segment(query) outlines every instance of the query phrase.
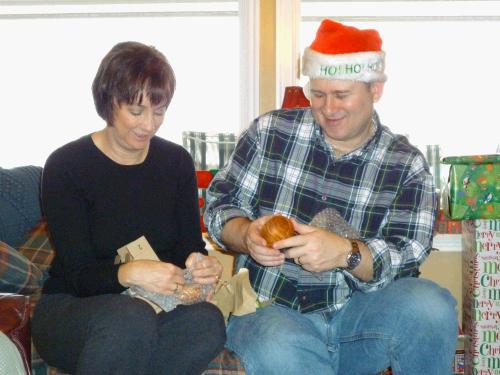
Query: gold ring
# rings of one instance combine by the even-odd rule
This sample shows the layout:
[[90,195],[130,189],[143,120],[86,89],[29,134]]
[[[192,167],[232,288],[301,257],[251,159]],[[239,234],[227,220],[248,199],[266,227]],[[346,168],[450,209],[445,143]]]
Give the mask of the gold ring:
[[176,293],[177,292],[179,288],[179,284],[178,283],[174,283],[176,284],[176,286],[173,292],[174,293]]

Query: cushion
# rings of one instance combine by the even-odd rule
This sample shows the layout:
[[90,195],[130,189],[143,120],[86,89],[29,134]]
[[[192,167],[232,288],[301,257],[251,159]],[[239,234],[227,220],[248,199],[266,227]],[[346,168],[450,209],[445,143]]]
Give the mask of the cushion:
[[48,276],[48,272],[55,254],[53,246],[51,242],[47,222],[42,218],[28,233],[26,241],[18,247],[18,251],[34,264],[43,274],[43,278],[42,282],[44,282]]
[[41,288],[44,280],[42,271],[21,253],[4,242],[0,241],[0,292],[17,293],[26,295],[30,295]]
[[0,168],[0,240],[15,248],[23,242],[26,233],[39,221],[41,216],[40,201],[40,184],[42,168],[35,166],[23,166],[18,168],[6,169]]
[[224,348],[222,352],[215,358],[210,362],[207,369],[201,375],[244,375],[245,371],[243,366],[238,357],[233,352],[226,348]]
[[4,293],[0,293],[0,315],[2,318],[0,321],[0,331],[6,334],[9,338],[16,346],[22,357],[24,365],[28,373],[30,373],[31,363],[31,339],[29,321],[29,297],[17,294]]
[[19,350],[14,343],[9,337],[2,332],[0,332],[0,374],[21,375],[26,374],[25,366]]

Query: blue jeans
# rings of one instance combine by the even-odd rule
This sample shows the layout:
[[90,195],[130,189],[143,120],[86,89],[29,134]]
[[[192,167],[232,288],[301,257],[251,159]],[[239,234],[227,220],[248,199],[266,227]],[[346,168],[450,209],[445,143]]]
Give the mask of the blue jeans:
[[240,357],[248,374],[286,375],[375,374],[390,366],[394,375],[431,375],[452,374],[452,363],[458,335],[457,315],[455,309],[456,301],[447,290],[428,280],[413,278],[401,278],[380,291],[368,293],[356,292],[342,309],[330,316],[320,313],[303,314],[287,308],[273,305],[260,309],[256,313],[230,319],[227,330],[228,340],[226,346]]

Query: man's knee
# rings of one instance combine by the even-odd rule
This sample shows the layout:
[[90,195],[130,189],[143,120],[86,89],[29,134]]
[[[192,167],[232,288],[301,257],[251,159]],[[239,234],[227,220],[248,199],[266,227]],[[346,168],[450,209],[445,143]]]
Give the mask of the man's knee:
[[447,330],[453,332],[458,329],[457,314],[455,309],[456,301],[448,290],[429,280],[412,278],[408,278],[395,281],[395,286],[398,285],[401,289],[401,299],[393,301],[395,304],[399,305],[398,309],[401,313],[401,319],[406,319],[408,327],[414,327],[419,330],[428,330],[436,332],[435,330],[443,332]]
[[323,351],[327,352],[326,347],[316,333],[313,325],[305,317],[300,317],[299,313],[295,316],[293,312],[274,306],[264,308],[260,313],[235,318],[229,325],[227,346],[238,354],[246,367],[253,369],[252,373],[267,373],[272,374],[277,373],[287,373],[288,369],[300,368],[305,363],[317,360],[317,353],[312,353],[311,348],[315,351],[321,352],[320,348],[323,344]]
[[286,331],[278,328],[270,332],[270,334],[248,343],[242,354],[241,352],[242,359],[245,366],[249,366],[255,369],[259,368],[263,371],[270,373],[274,373],[276,369],[281,369],[284,371],[290,367],[295,367],[294,363],[303,359],[303,351],[306,350],[303,346],[301,341],[294,332]]

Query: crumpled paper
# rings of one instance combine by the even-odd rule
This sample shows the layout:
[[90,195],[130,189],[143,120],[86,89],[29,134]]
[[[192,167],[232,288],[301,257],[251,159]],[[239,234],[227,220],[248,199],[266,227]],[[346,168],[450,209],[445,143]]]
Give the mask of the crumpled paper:
[[[174,295],[166,295],[149,291],[137,286],[131,286],[122,293],[133,297],[142,299],[152,306],[156,313],[163,311],[170,311],[180,304],[187,305],[205,301],[214,289],[214,285],[193,283],[191,270],[185,268],[184,273],[185,284]],[[118,255],[115,260],[115,264],[124,263],[129,261],[141,259],[158,261],[160,260],[144,236],[141,237],[117,250]]]
[[251,313],[254,313],[258,307],[262,307],[262,305],[258,303],[257,295],[250,283],[248,269],[242,268],[227,281],[221,284],[217,287],[213,297],[210,302],[214,303],[221,311],[227,323],[227,321],[230,315],[240,316]]
[[[168,311],[172,310],[179,304],[190,304],[206,300],[207,296],[213,294],[209,301],[215,305],[221,310],[226,322],[231,315],[239,316],[255,312],[258,307],[263,307],[271,302],[260,303],[256,293],[250,283],[248,269],[242,267],[238,273],[234,275],[227,281],[221,283],[214,289],[214,285],[191,284],[192,280],[190,272],[187,268],[184,272],[186,283],[182,289],[174,295],[164,295],[147,291],[139,287],[135,286],[129,288],[123,293],[134,297],[143,299],[151,305],[158,314],[161,310]],[[122,263],[133,260],[139,259],[160,260],[144,236],[143,236],[117,250],[118,255],[114,263]],[[191,293],[191,288],[200,288],[199,293]],[[192,298],[194,294],[196,298]]]
[[162,309],[162,310],[167,312],[173,310],[178,304],[188,305],[198,303],[206,300],[209,294],[213,291],[214,285],[193,283],[190,270],[186,269],[184,273],[185,284],[174,295],[166,295],[149,291],[137,286],[132,286],[126,291],[130,296],[145,299],[149,302],[154,304]]

